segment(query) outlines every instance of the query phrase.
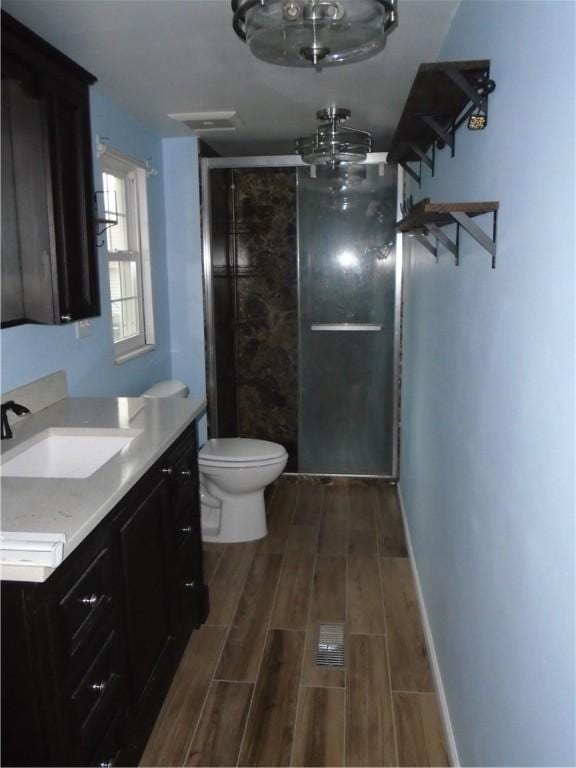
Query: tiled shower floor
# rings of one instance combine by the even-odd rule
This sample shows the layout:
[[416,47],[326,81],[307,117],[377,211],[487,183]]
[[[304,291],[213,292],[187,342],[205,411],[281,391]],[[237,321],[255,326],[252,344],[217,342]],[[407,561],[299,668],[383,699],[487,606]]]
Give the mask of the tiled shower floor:
[[[408,766],[449,765],[420,621],[395,488],[378,481],[284,477],[277,482],[269,502],[269,534],[259,542],[230,545],[205,545],[205,570],[210,589],[211,611],[206,626],[193,634],[141,762],[148,766]],[[328,668],[315,665],[314,653],[319,622],[345,622],[345,667]]]

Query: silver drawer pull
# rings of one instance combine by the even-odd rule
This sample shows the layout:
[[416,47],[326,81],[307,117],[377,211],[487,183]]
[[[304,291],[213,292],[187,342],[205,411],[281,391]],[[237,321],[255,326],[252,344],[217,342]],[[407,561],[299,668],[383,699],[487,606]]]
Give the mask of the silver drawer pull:
[[111,760],[101,762],[98,764],[98,768],[113,768],[114,764],[113,759],[109,759]]
[[350,332],[377,332],[382,331],[382,324],[360,323],[325,323],[323,324],[314,324],[310,326],[310,331],[339,332],[345,331]]
[[97,594],[94,593],[89,596],[85,596],[79,599],[79,602],[85,605],[93,606],[97,603],[99,598]]
[[67,314],[62,314],[61,317],[61,321],[64,322],[70,322],[72,321],[72,317],[71,314]]
[[91,690],[99,692],[101,692],[105,690],[108,681],[102,681],[98,683],[93,683],[89,686]]
[[161,473],[166,475],[168,476],[172,476],[174,473],[174,469],[171,467],[166,467],[161,469]]
[[192,470],[188,469],[186,470],[182,470],[180,471],[180,475],[183,477],[191,477],[192,475]]
[[180,529],[180,531],[181,533],[187,535],[191,533],[193,529],[192,526],[185,526]]
[[189,582],[186,582],[185,584],[185,588],[190,589],[194,589],[195,587],[195,582],[193,581]]

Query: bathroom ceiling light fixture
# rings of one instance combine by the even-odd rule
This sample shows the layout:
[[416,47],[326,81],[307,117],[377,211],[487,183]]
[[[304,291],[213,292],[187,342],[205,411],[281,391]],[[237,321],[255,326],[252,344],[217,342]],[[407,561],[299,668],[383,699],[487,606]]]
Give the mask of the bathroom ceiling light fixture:
[[233,27],[238,37],[247,43],[253,55],[267,62],[280,65],[298,67],[314,66],[319,72],[322,67],[351,63],[369,58],[383,49],[388,36],[398,23],[397,0],[232,0]]
[[343,122],[350,117],[350,110],[342,108],[332,107],[317,112],[317,119],[322,121],[315,134],[311,136],[301,138],[296,141],[296,149],[305,163],[312,165],[327,165],[334,169],[343,164],[359,163],[364,161],[368,153],[372,151],[373,142],[371,134],[365,131],[344,126]]

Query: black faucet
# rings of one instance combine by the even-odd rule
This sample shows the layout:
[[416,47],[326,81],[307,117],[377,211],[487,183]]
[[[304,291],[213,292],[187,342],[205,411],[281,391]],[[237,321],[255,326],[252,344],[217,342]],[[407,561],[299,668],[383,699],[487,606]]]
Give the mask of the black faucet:
[[1,440],[12,438],[13,434],[8,421],[8,411],[13,411],[16,415],[21,416],[31,412],[28,408],[11,400],[0,405],[1,415]]

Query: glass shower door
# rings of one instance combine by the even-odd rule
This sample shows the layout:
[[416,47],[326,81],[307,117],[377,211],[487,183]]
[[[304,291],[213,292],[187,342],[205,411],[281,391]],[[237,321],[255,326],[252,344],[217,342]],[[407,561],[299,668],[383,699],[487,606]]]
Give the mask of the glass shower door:
[[396,471],[396,339],[398,335],[398,308],[396,236],[394,226],[396,218],[397,183],[395,166],[364,165],[351,167],[347,172],[319,168],[315,179],[308,168],[298,168],[299,290],[299,471],[307,473],[393,476]]

